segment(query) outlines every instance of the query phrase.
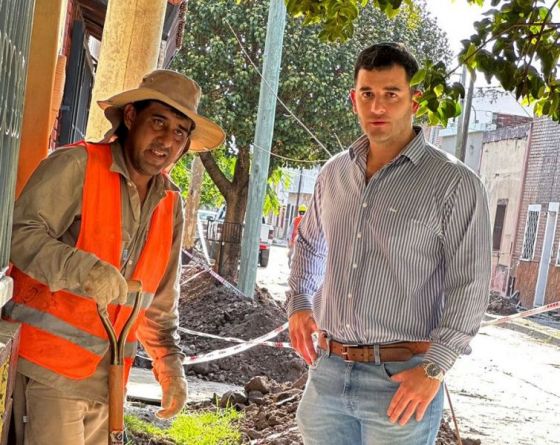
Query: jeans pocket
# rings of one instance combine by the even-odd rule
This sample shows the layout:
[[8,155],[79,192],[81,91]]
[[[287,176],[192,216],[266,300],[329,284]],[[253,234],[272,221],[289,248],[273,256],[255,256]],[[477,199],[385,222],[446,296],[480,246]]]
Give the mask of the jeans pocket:
[[407,361],[401,362],[383,362],[381,365],[385,375],[389,380],[395,375],[408,369],[414,368],[420,364],[422,360],[422,356],[416,356],[411,359]]
[[309,365],[309,369],[312,370],[316,370],[323,358],[326,354],[326,352],[320,349],[318,349],[317,352],[317,356],[314,362]]

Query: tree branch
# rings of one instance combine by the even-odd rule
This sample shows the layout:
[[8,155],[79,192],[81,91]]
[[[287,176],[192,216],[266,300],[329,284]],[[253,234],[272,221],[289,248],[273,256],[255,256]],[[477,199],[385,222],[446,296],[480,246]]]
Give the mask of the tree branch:
[[[556,27],[560,24],[556,23],[532,22],[529,23],[515,24],[508,27],[499,33],[500,34],[493,35],[489,38],[481,43],[473,53],[461,63],[460,63],[452,69],[447,72],[448,77],[452,74],[469,60],[475,56],[479,51],[486,47],[487,44],[499,38],[510,31],[516,28],[542,25],[541,31],[544,30],[544,25],[547,25]],[[559,2],[556,0],[554,6]],[[549,12],[550,13],[552,9],[550,9]]]
[[231,191],[231,186],[232,184],[223,173],[220,169],[211,153],[207,152],[203,152],[199,154],[199,155],[202,162],[204,166],[210,177],[225,198]]

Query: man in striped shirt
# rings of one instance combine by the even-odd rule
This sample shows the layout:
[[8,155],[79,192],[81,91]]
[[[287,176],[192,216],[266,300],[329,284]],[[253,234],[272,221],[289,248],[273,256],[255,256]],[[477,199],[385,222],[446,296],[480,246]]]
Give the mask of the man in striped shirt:
[[[414,58],[401,44],[383,43],[371,46],[360,53],[355,68],[355,87],[351,92],[352,104],[364,134],[345,151],[332,158],[323,168],[317,180],[311,205],[300,227],[291,271],[287,304],[292,344],[310,366],[309,379],[296,417],[306,445],[376,444],[408,445],[434,444],[442,413],[443,399],[442,380],[458,356],[470,352],[469,342],[477,332],[487,304],[490,275],[490,228],[486,194],[480,179],[461,162],[426,142],[421,129],[411,124],[418,107],[410,80],[419,68]],[[316,350],[313,340],[314,332],[318,334]]]

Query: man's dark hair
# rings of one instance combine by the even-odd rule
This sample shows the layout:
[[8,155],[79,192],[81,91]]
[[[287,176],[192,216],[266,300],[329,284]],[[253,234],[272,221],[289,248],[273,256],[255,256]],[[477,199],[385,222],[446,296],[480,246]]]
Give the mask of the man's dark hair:
[[361,69],[368,70],[390,68],[396,65],[403,67],[406,73],[408,82],[410,81],[419,68],[416,60],[412,54],[407,50],[403,44],[391,42],[386,42],[375,44],[361,51],[356,61],[354,73],[354,80],[355,82]]
[[[148,107],[151,103],[156,102],[160,103],[165,106],[171,108],[177,115],[187,119],[192,120],[188,116],[173,108],[161,101],[153,99],[144,100],[132,103],[132,104],[136,111],[138,113]],[[128,130],[126,126],[122,120],[120,124],[115,133],[115,134],[122,144],[126,139],[128,134]],[[194,120],[192,123],[191,132],[193,131],[195,127]]]

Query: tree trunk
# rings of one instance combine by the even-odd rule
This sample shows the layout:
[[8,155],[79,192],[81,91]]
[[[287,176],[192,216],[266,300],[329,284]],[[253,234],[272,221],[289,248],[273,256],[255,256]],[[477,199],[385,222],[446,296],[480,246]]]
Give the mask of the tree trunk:
[[184,249],[189,250],[193,248],[197,230],[197,211],[199,206],[202,182],[205,169],[203,164],[199,156],[195,156],[191,166],[191,182],[185,208],[185,223],[182,243]]
[[216,266],[219,268],[221,275],[229,281],[237,283],[239,261],[241,252],[241,238],[247,203],[250,166],[250,156],[248,148],[239,148],[238,156],[232,181],[228,180],[220,170],[213,157],[210,153],[201,153],[200,157],[211,178],[225,198],[227,207],[222,234],[224,245],[221,252],[221,258],[218,256]]

